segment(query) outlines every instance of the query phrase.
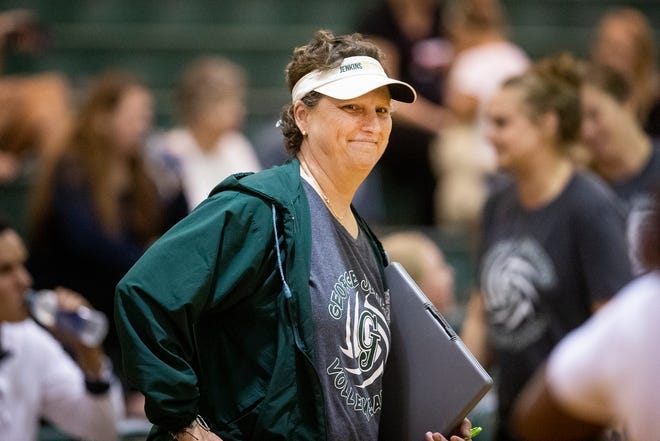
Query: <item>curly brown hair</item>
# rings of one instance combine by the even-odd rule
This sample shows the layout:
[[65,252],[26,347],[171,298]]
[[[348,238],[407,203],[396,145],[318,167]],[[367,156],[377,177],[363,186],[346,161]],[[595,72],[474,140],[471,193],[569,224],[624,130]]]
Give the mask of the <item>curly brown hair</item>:
[[[369,56],[379,61],[383,59],[383,54],[377,46],[358,33],[335,36],[330,30],[319,30],[307,44],[294,48],[291,61],[287,64],[285,72],[289,90],[292,91],[296,83],[305,75],[315,70],[325,70],[338,66],[344,58],[355,56]],[[299,151],[303,136],[295,121],[292,102],[283,107],[278,125],[282,131],[285,141],[285,148],[292,157]],[[319,93],[312,91],[300,100],[311,109],[316,106],[321,97]]]

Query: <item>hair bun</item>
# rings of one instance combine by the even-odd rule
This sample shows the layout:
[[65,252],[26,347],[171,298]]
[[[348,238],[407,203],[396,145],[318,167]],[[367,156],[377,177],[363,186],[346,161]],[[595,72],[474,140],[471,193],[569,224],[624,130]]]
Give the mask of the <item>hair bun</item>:
[[585,68],[583,62],[577,59],[569,52],[562,52],[557,54],[544,58],[534,64],[532,68],[539,76],[552,83],[559,84],[563,86],[567,86],[572,88],[579,89],[582,82],[583,72]]

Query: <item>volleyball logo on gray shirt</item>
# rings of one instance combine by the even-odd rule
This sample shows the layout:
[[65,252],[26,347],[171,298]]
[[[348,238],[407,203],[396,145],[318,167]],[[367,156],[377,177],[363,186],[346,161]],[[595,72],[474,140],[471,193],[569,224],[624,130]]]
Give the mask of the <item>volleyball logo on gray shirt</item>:
[[355,410],[363,412],[368,418],[380,410],[380,391],[377,398],[365,398],[362,390],[380,380],[384,371],[385,359],[389,345],[389,335],[386,321],[379,298],[366,278],[358,278],[352,270],[341,275],[335,287],[341,286],[342,307],[338,307],[336,300],[332,295],[328,306],[329,316],[338,322],[343,330],[343,340],[338,347],[338,353],[325,370],[335,388],[345,400],[346,404]]
[[310,289],[315,345],[315,365],[324,391],[325,411],[328,423],[328,440],[354,441],[368,439],[377,439],[379,422],[382,406],[382,378],[390,345],[389,320],[389,293],[384,290],[384,285],[374,253],[369,242],[362,231],[355,240],[331,215],[321,199],[308,184],[304,183],[310,206],[312,221],[312,257],[310,279]]
[[547,319],[539,312],[540,298],[539,290],[551,289],[556,283],[556,275],[551,261],[541,246],[534,239],[526,238],[503,240],[495,245],[484,257],[482,276],[482,287],[484,287],[484,298],[486,307],[489,312],[489,319],[492,327],[496,328],[499,332],[493,332],[492,338],[501,346],[513,349],[521,349],[537,340],[548,328]]

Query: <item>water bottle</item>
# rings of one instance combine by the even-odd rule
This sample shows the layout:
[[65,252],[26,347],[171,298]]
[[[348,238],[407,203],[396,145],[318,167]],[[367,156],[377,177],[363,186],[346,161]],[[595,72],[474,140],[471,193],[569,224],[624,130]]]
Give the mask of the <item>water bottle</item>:
[[33,290],[28,293],[27,300],[31,314],[36,321],[47,327],[53,327],[61,331],[71,335],[87,346],[94,347],[100,345],[107,334],[108,330],[108,321],[106,316],[102,312],[91,309],[85,306],[78,307],[77,310],[71,311],[60,310],[58,306],[57,293],[52,290],[43,290],[35,291]]

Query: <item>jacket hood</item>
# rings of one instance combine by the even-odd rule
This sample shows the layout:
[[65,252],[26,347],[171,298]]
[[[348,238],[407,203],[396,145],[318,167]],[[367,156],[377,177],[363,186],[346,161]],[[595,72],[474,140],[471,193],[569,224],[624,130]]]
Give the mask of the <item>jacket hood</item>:
[[[229,176],[215,187],[210,194],[210,197],[222,191],[237,191],[243,193],[253,194],[273,204],[279,209],[283,209],[292,214],[300,217],[300,213],[296,213],[294,208],[296,204],[295,198],[299,198],[305,192],[301,190],[300,163],[297,158],[293,157],[283,164],[256,173],[252,172],[240,173]],[[356,211],[352,208],[358,223],[365,231],[375,244],[375,250],[385,266],[389,263],[389,259],[381,244],[369,227]]]
[[[228,177],[218,184],[211,192],[209,196],[212,196],[222,191],[228,190],[255,194],[281,207],[291,207],[293,196],[299,194],[297,190],[301,184],[299,176],[299,163],[298,159],[294,157],[289,160],[284,164],[267,169],[257,173],[250,172],[234,174]],[[288,168],[287,173],[281,173],[279,169]]]

